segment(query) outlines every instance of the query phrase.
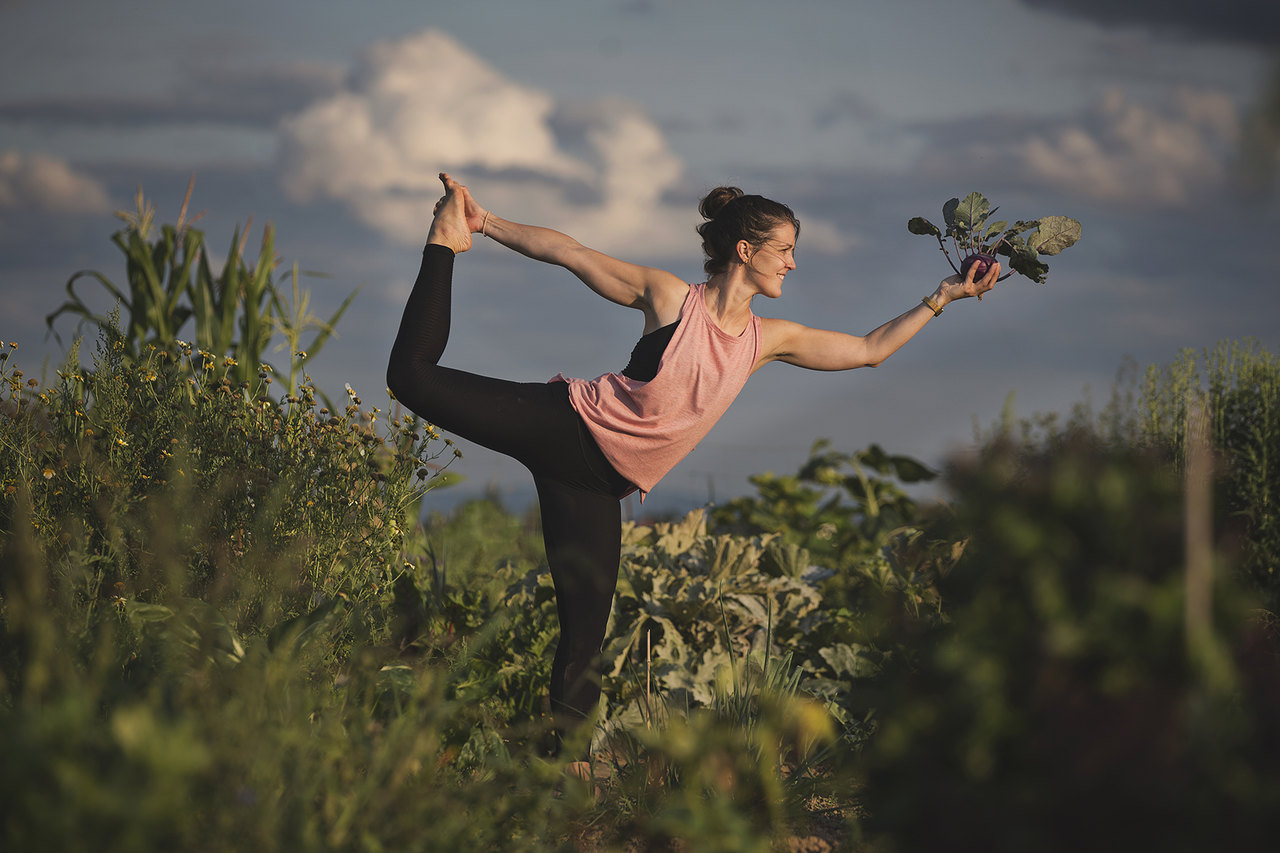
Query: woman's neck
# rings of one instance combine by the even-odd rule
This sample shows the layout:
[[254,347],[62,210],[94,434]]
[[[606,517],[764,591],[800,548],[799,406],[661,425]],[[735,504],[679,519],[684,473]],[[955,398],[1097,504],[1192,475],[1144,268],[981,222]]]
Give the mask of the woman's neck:
[[738,336],[745,330],[751,315],[751,299],[756,294],[741,274],[736,275],[732,271],[712,275],[707,282],[704,295],[704,306],[717,326],[730,335]]

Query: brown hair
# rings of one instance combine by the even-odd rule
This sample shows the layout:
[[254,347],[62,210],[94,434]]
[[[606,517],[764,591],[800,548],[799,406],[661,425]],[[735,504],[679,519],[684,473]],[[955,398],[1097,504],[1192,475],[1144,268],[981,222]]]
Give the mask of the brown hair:
[[696,227],[703,240],[703,249],[707,257],[704,266],[705,273],[714,274],[726,271],[730,260],[735,256],[737,243],[743,239],[753,246],[760,246],[769,236],[770,232],[780,224],[789,223],[795,228],[797,239],[800,231],[800,223],[788,206],[757,195],[746,195],[738,187],[718,187],[706,195],[699,204],[699,212],[706,221]]

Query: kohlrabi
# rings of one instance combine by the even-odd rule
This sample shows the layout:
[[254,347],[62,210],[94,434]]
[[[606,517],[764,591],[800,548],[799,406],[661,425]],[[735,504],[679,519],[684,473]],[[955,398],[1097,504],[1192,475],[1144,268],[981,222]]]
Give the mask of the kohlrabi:
[[[1016,272],[1043,284],[1049,268],[1039,257],[1055,255],[1077,242],[1081,235],[1081,223],[1069,217],[1051,216],[1033,220],[1003,221],[989,221],[998,208],[993,208],[984,196],[974,191],[963,199],[952,198],[943,207],[945,233],[926,219],[917,216],[908,221],[908,230],[913,234],[934,236],[953,270],[963,277],[971,266],[976,266],[975,279],[983,276],[997,255],[1008,256],[1010,272],[999,277],[1001,281]],[[943,237],[949,239],[957,258],[962,259],[958,268]]]

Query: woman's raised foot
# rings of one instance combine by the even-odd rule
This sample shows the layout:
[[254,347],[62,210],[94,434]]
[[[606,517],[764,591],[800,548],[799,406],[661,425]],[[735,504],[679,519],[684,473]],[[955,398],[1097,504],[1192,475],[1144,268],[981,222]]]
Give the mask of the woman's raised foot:
[[436,206],[435,212],[426,243],[445,246],[458,254],[466,251],[471,248],[472,242],[471,233],[466,220],[464,202],[465,187],[455,181],[446,173],[440,173],[440,178],[445,188],[445,194]]

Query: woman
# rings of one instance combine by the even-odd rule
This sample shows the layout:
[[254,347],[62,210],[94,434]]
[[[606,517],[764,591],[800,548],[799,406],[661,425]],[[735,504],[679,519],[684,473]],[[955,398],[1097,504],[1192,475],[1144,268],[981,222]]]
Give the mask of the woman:
[[[620,499],[638,489],[644,494],[706,434],[755,370],[774,360],[821,371],[879,365],[954,300],[983,294],[992,288],[1000,271],[995,264],[980,281],[951,275],[914,308],[861,337],[753,315],[750,302],[757,294],[777,299],[793,261],[800,224],[787,206],[731,188],[714,189],[700,204],[707,282],[693,286],[661,270],[626,263],[588,248],[559,231],[506,221],[481,207],[463,185],[441,173],[446,194],[437,205],[420,272],[409,299],[390,360],[387,385],[403,404],[438,427],[517,459],[533,473],[539,499],[548,561],[555,588],[561,634],[553,665],[550,690],[553,712],[563,727],[590,716],[599,698],[600,655],[616,582],[620,553]],[[625,370],[589,381],[559,377],[549,383],[518,383],[482,377],[439,366],[449,332],[451,278],[455,255],[470,249],[475,232],[532,258],[565,267],[601,296],[644,313],[644,332]]]

